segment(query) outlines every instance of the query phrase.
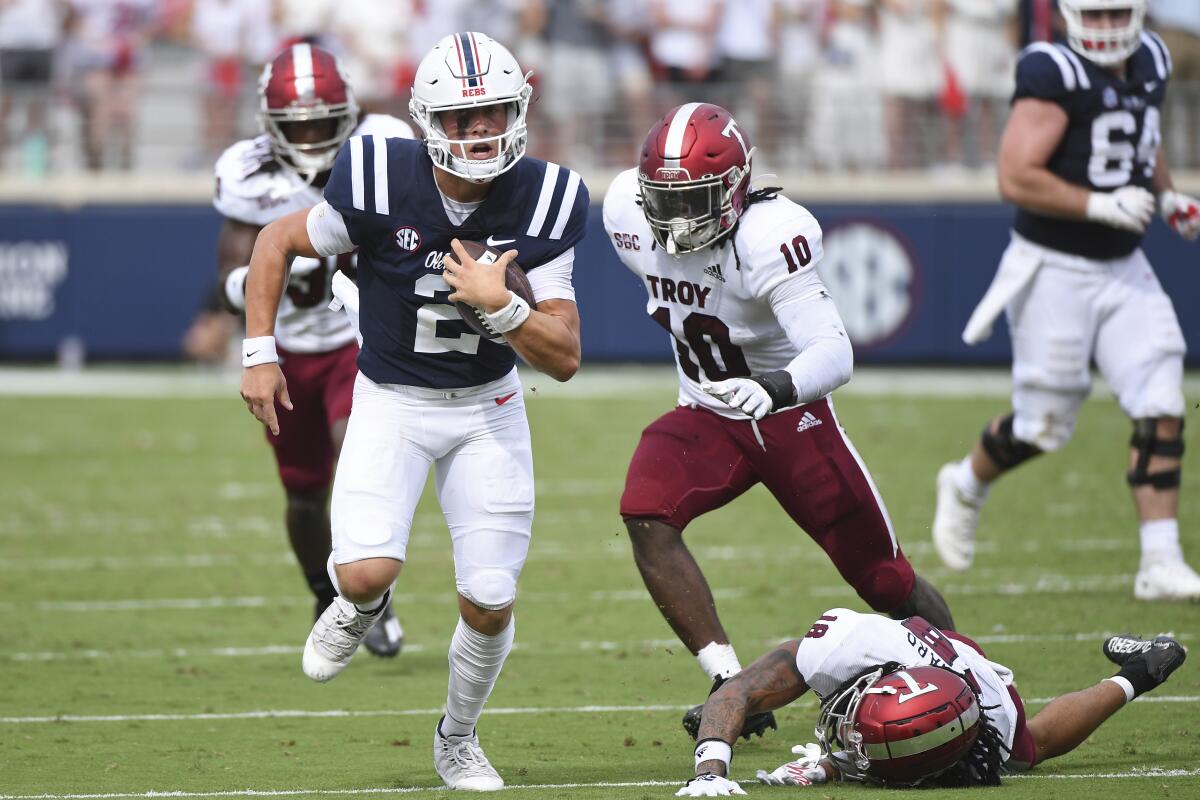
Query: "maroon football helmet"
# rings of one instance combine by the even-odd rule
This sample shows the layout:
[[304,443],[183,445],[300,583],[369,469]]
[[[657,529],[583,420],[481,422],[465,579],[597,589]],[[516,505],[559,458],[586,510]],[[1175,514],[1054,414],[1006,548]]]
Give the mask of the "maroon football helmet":
[[309,178],[331,168],[340,147],[349,137],[357,125],[358,108],[351,90],[335,56],[320,47],[306,43],[297,43],[287,48],[266,65],[259,82],[260,106],[259,119],[263,131],[269,135],[276,156]]
[[863,675],[824,703],[817,730],[823,750],[829,755],[843,749],[853,761],[852,768],[871,780],[894,785],[912,785],[936,776],[954,766],[969,753],[980,732],[982,715],[976,692],[961,676],[945,668],[929,666],[906,668],[891,664]]
[[688,103],[668,111],[652,128],[643,143],[638,174],[643,212],[659,245],[671,253],[684,253],[702,249],[718,242],[729,234],[746,208],[754,149],[730,113],[721,107],[705,103]]

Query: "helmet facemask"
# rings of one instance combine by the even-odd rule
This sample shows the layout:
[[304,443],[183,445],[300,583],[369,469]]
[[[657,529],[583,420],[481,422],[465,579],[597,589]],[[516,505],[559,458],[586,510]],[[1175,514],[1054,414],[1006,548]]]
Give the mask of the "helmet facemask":
[[[260,115],[260,122],[265,132],[269,134],[274,152],[281,159],[310,181],[317,175],[331,169],[341,146],[350,137],[357,123],[358,107],[351,97],[348,102],[334,105],[321,104],[305,106],[295,105],[281,109],[270,109],[264,100]],[[296,124],[325,122],[332,123],[329,136],[313,142],[297,143],[288,138],[288,128]]]
[[656,180],[639,173],[638,179],[643,213],[657,242],[671,255],[694,252],[716,244],[733,230],[742,209],[735,207],[735,199],[742,184],[749,178],[750,170],[733,166],[720,175],[708,175],[695,180]]
[[[526,81],[515,97],[491,98],[484,102],[436,106],[414,97],[410,102],[410,114],[422,130],[430,156],[436,166],[454,175],[476,183],[489,182],[515,165],[525,154],[528,138],[526,118],[532,88]],[[501,104],[505,106],[506,125],[504,131],[492,136],[476,138],[452,138],[446,131],[439,116],[444,112]],[[482,143],[495,145],[496,155],[487,159],[472,159],[464,156],[471,148]]]
[[885,675],[898,668],[899,664],[886,664],[863,674],[842,688],[823,703],[815,733],[824,754],[837,766],[843,775],[865,775],[870,765],[863,743],[862,735],[854,728],[859,707],[865,698],[869,687]]
[[[1067,36],[1070,47],[1085,58],[1101,66],[1110,66],[1122,63],[1138,50],[1146,11],[1146,0],[1061,0],[1059,6],[1067,26]],[[1083,14],[1090,11],[1129,11],[1128,23],[1119,27],[1098,27],[1086,24]]]

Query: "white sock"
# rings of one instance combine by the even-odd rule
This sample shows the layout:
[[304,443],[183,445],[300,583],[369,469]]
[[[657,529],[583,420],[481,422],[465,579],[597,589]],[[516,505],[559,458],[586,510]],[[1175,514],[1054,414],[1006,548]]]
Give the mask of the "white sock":
[[957,488],[962,494],[979,502],[986,500],[991,485],[980,481],[975,474],[971,464],[971,457],[969,453],[959,464],[955,474]]
[[1143,561],[1172,561],[1183,560],[1182,552],[1179,540],[1179,528],[1177,519],[1163,519],[1140,522],[1140,541]]
[[711,642],[700,650],[696,656],[701,668],[714,680],[718,677],[729,678],[739,673],[742,667],[732,645]]
[[462,736],[471,734],[512,647],[515,629],[515,616],[503,631],[492,637],[474,630],[460,617],[449,650],[449,675],[446,714],[440,729],[444,736]]

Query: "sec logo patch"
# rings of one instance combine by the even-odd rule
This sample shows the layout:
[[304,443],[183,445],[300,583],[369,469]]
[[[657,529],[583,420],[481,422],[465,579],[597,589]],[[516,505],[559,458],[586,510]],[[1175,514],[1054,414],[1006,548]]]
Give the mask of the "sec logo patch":
[[395,237],[397,244],[400,248],[410,252],[415,252],[420,248],[421,242],[421,238],[417,230],[410,226],[405,226],[396,231]]

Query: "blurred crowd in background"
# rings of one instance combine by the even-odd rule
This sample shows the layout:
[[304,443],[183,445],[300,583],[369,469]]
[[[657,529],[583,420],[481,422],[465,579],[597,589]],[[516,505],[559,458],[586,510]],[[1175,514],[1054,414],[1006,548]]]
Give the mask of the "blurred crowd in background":
[[[0,0],[0,156],[5,176],[109,170],[207,170],[227,144],[256,132],[256,82],[261,65],[286,43],[305,37],[340,54],[363,109],[407,116],[408,92],[416,62],[443,35],[458,30],[480,30],[507,44],[535,77],[530,151],[581,169],[612,169],[630,164],[643,134],[662,110],[684,100],[707,100],[728,106],[751,133],[768,167],[780,170],[920,169],[951,174],[990,167],[1011,93],[1015,55],[1030,41],[1049,39],[1060,22],[1052,0]],[[1176,168],[1200,168],[1200,0],[1150,0],[1149,27],[1164,37],[1175,62],[1165,132],[1169,162]]]

